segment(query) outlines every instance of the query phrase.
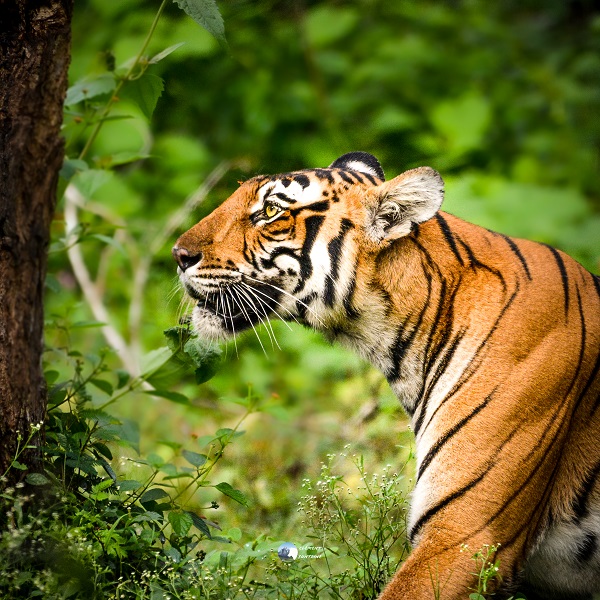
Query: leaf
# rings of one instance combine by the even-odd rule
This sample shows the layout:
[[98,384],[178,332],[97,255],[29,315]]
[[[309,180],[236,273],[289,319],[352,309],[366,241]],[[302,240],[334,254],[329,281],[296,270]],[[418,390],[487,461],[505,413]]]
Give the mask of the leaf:
[[145,73],[141,78],[128,82],[124,88],[121,96],[134,102],[148,119],[150,119],[156,107],[158,101],[164,89],[164,81],[156,75]]
[[19,470],[27,470],[28,468],[27,466],[15,460],[14,460],[10,466]]
[[169,522],[170,522],[174,532],[179,536],[185,536],[189,531],[194,523],[191,516],[188,512],[180,511],[170,511],[168,517]]
[[186,405],[190,405],[190,400],[183,394],[166,390],[149,390],[144,393],[154,396],[167,399],[173,402]]
[[91,237],[97,239],[103,242],[108,245],[110,245],[119,251],[123,256],[128,256],[125,250],[121,244],[115,238],[101,234],[92,234],[88,237]]
[[171,350],[165,346],[152,351],[145,355],[142,360],[143,366],[143,378],[147,378],[151,374],[158,370],[162,366],[171,358],[172,354]]
[[249,502],[242,492],[233,488],[229,483],[225,482],[221,482],[214,487],[222,493],[227,496],[231,498],[237,502],[245,506],[249,506]]
[[230,528],[227,532],[227,536],[233,541],[237,542],[241,539],[242,535],[242,533],[240,529],[236,527],[232,527],[234,528]]
[[193,452],[187,450],[183,450],[182,453],[183,457],[191,464],[194,466],[199,467],[205,464],[207,460],[206,455]]
[[49,385],[53,385],[55,383],[59,376],[59,372],[54,370],[49,370],[44,372],[44,376],[47,384]]
[[83,321],[78,321],[70,325],[70,329],[91,328],[98,327],[102,327],[106,325],[106,323],[94,320],[81,320]]
[[180,47],[184,45],[186,42],[181,42],[174,45],[170,46],[164,50],[157,54],[148,61],[149,64],[155,64],[159,62],[165,58]]
[[60,171],[60,176],[67,181],[69,181],[79,172],[87,170],[89,167],[86,161],[78,159],[72,159],[65,156],[62,167]]
[[40,473],[28,473],[25,478],[25,481],[31,485],[38,486],[50,484],[50,480],[44,475]]
[[209,529],[208,525],[205,523],[204,519],[194,513],[190,511],[186,511],[192,520],[194,526],[206,536],[210,539],[212,536]]
[[126,371],[122,369],[118,369],[116,370],[117,380],[117,389],[119,389],[125,386],[130,379],[130,374]]
[[119,483],[119,489],[121,492],[132,491],[136,490],[142,487],[142,485],[139,481],[135,480],[124,480]]
[[97,493],[105,490],[112,486],[114,483],[112,479],[108,479],[100,482],[92,487],[92,491],[93,493]]
[[68,89],[65,101],[65,106],[72,106],[84,100],[88,100],[97,96],[110,93],[116,88],[116,80],[114,75],[110,73],[103,73],[94,79],[79,81]]
[[79,172],[73,177],[72,182],[86,199],[89,199],[93,197],[95,192],[109,181],[113,176],[112,172],[101,169],[88,169]]
[[224,31],[224,23],[215,0],[174,0],[174,2],[192,18],[197,23],[205,29],[219,41],[223,46],[227,44]]
[[143,504],[148,502],[155,501],[162,498],[168,497],[170,498],[169,494],[164,490],[160,488],[153,488],[148,490],[141,496],[140,501]]
[[110,450],[104,443],[100,442],[95,442],[93,445],[94,448],[105,457],[110,460],[112,460],[113,456]]
[[90,383],[105,393],[110,397],[113,393],[113,386],[108,382],[104,380],[93,378],[95,379],[90,379]]
[[109,156],[108,159],[108,165],[106,166],[112,167],[127,164],[141,160],[143,160],[150,157],[152,155],[136,152],[120,152]]

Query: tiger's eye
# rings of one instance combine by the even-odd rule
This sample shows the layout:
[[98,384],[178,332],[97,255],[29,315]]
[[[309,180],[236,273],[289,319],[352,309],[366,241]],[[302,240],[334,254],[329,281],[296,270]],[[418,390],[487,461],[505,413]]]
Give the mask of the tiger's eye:
[[275,216],[279,211],[279,209],[276,205],[272,204],[268,203],[270,204],[266,204],[264,208],[264,212],[267,218],[271,218]]

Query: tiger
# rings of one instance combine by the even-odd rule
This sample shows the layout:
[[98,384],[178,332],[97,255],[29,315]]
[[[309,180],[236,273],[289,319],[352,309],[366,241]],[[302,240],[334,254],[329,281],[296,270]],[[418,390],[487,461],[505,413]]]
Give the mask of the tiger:
[[529,599],[591,599],[600,586],[600,279],[555,247],[494,232],[440,210],[444,195],[443,178],[430,166],[411,169],[386,182],[379,160],[366,152],[350,152],[326,167],[250,178],[210,214],[180,236],[172,250],[181,284],[195,304],[190,318],[198,336],[225,341],[270,319],[295,320],[356,351],[384,374],[408,416],[415,437],[416,475],[407,523],[412,551],[380,594],[380,600],[465,598],[478,584],[471,549],[493,548],[498,569],[495,597],[506,597],[518,589]]

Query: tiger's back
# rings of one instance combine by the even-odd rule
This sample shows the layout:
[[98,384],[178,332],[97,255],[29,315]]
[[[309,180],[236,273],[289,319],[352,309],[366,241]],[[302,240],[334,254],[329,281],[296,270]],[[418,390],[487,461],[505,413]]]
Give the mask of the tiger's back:
[[414,169],[386,183],[376,159],[363,153],[350,153],[327,168],[256,178],[247,182],[219,208],[179,238],[174,251],[183,285],[197,302],[192,321],[201,335],[227,337],[252,327],[269,316],[298,320],[351,347],[383,371],[411,419],[416,438],[417,472],[409,525],[414,551],[382,594],[382,599],[433,598],[432,568],[446,584],[441,598],[462,598],[474,582],[470,556],[460,548],[498,544],[505,592],[521,582],[541,598],[583,598],[600,588],[600,406],[600,281],[567,256],[549,246],[496,234],[439,211],[444,188],[440,176],[429,168]]

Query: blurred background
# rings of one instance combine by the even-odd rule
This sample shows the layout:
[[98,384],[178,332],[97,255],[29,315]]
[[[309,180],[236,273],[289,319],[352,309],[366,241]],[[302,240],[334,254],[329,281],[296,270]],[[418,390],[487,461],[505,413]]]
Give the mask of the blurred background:
[[[162,333],[185,313],[170,251],[178,235],[203,217],[235,190],[239,182],[257,174],[326,166],[346,151],[363,150],[378,156],[388,178],[416,166],[431,165],[446,179],[445,210],[465,219],[511,235],[539,240],[560,247],[597,274],[600,267],[600,10],[594,0],[517,0],[392,1],[386,0],[324,1],[227,0],[219,3],[229,47],[225,48],[173,4],[162,14],[147,52],[150,57],[175,44],[185,43],[148,70],[158,101],[153,114],[124,92],[88,152],[94,168],[72,179],[83,199],[77,208],[81,226],[80,257],[94,285],[92,296],[105,307],[112,328],[119,333],[134,363],[165,343]],[[142,452],[156,452],[168,460],[174,443],[186,444],[236,422],[242,410],[232,399],[254,393],[263,409],[245,422],[246,435],[229,448],[228,462],[220,464],[222,478],[247,494],[253,507],[228,511],[226,498],[219,518],[249,535],[284,535],[295,529],[296,507],[303,477],[316,477],[327,453],[340,453],[347,444],[364,456],[369,473],[388,463],[403,466],[413,443],[405,415],[381,375],[362,361],[296,325],[272,324],[279,349],[264,328],[259,332],[265,352],[252,332],[223,348],[221,367],[214,378],[198,387],[185,372],[165,374],[164,387],[186,394],[191,402],[185,405],[143,394],[129,395],[112,407],[113,412],[140,425]],[[160,3],[148,0],[78,0],[75,7],[71,83],[97,81],[138,54]],[[109,344],[92,321],[97,319],[65,248],[65,205],[60,205],[54,225],[55,245],[50,256],[47,295],[47,345],[93,352]],[[107,100],[99,93],[90,103],[66,108],[67,155],[77,157],[86,141],[86,109]],[[123,367],[118,351],[107,358],[114,370]]]

